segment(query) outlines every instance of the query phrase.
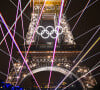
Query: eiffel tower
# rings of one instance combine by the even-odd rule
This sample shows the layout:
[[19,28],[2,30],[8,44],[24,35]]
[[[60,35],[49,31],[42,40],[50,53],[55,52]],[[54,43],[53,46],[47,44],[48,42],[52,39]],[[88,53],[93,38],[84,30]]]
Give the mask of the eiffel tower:
[[[41,19],[38,26],[33,40],[32,41],[32,45],[29,52],[26,60],[29,66],[36,78],[42,90],[48,88],[49,72],[50,74],[52,60],[53,52],[56,36],[57,34],[58,40],[54,62],[54,64],[52,68],[52,74],[50,86],[50,90],[54,90],[56,87],[64,77],[71,69],[73,67],[74,63],[73,61],[76,57],[81,51],[81,46],[77,45],[75,41],[71,31],[70,30],[70,26],[66,19],[67,17],[63,15],[62,16],[60,22],[60,27],[58,24],[59,15],[61,3],[61,0],[47,0],[45,5]],[[19,80],[18,85],[22,86],[26,90],[38,90],[38,88],[31,76],[26,66],[23,67],[20,77],[17,76],[19,72],[23,63],[21,58],[20,57],[18,58],[19,62],[15,62],[14,66],[15,66],[16,71],[12,68],[9,75],[8,79],[8,83],[15,85],[18,78],[19,78]],[[35,31],[36,25],[42,8],[44,3],[44,0],[34,0],[34,14],[32,11],[31,16],[31,20],[26,36],[26,41],[25,45],[26,49],[27,51],[27,49],[31,42],[32,36]],[[78,65],[76,68],[68,77],[62,84],[58,89],[59,90],[61,90],[68,85],[80,77],[85,74],[89,71],[89,68],[83,65]],[[75,89],[76,90],[86,90],[94,87],[96,83],[96,82],[94,78],[92,78],[92,74],[87,75],[89,76],[82,78],[84,79],[79,80],[74,84],[67,88],[71,90]],[[27,54],[25,53],[27,52],[24,49],[24,45],[23,45],[19,47],[21,47],[23,55]],[[65,0],[64,9],[66,8],[67,0]],[[33,4],[33,1],[31,1],[30,5],[32,8]],[[59,32],[56,31],[59,29]]]

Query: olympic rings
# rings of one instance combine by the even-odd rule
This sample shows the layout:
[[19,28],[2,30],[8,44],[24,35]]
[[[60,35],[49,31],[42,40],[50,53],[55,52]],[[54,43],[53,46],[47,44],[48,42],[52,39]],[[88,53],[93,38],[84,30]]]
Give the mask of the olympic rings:
[[[41,36],[42,38],[46,39],[50,37],[53,39],[57,38],[56,37],[57,35],[57,37],[63,33],[63,28],[61,26],[57,26],[56,25],[55,30],[53,26],[47,26],[46,28],[43,26],[38,26],[37,30],[37,34]],[[59,29],[59,33],[58,31]]]

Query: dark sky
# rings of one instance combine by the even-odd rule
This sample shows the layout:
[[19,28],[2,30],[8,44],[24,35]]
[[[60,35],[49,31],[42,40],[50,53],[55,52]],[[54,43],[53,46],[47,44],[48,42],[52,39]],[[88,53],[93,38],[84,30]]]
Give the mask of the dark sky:
[[[75,28],[73,32],[73,34],[75,38],[81,34],[88,31],[90,29],[100,24],[100,5],[99,0],[97,1],[99,2],[97,2],[92,6],[87,9],[81,18],[79,22]],[[1,0],[0,5],[0,11],[2,14],[5,20],[10,27],[13,23],[15,19],[16,12],[16,8],[10,1],[10,0]],[[70,18],[75,14],[84,8],[84,7],[88,1],[89,0],[72,0],[71,4],[70,5],[66,14],[68,20]],[[9,57],[1,52],[0,53],[0,71],[5,72],[3,73],[7,73],[7,72]],[[84,46],[89,40],[94,33],[97,29],[96,27],[96,29],[82,37],[76,40],[77,45],[78,44],[82,44]],[[86,62],[84,63],[88,66],[91,67],[97,63],[100,59],[99,55],[96,56],[90,59]],[[100,40],[96,45],[86,57],[86,58],[97,53],[98,52],[100,52]],[[24,16],[23,15],[24,21],[25,34],[27,32],[28,26],[30,21]],[[17,25],[17,29],[16,29],[18,33],[20,33],[22,35],[21,25],[21,21],[19,20]],[[79,15],[70,21],[69,22],[71,28],[72,30],[72,28],[79,16]],[[15,38],[18,43],[18,44],[22,44],[23,43],[23,39],[21,39],[17,34]],[[95,40],[100,36],[100,31],[94,38],[88,46],[88,48],[92,45]],[[30,17],[30,16],[32,9],[29,7],[28,7],[25,12],[26,15]],[[0,49],[2,49],[7,52],[7,50],[4,42],[0,47]],[[21,0],[22,2],[22,9],[28,1],[29,0]],[[9,36],[7,36],[7,41],[9,45],[9,48],[11,44],[11,40]],[[13,56],[16,57],[17,57],[16,54],[17,51],[15,47],[14,46]],[[94,73],[94,74],[100,72],[99,67]],[[2,36],[1,31],[0,33],[0,41],[1,41],[3,37]],[[16,5],[18,0],[12,0]],[[0,73],[0,78],[5,79],[5,77],[3,77]],[[100,76],[97,76],[97,80],[99,79],[100,81]],[[3,27],[5,33],[6,33],[6,29]],[[91,4],[94,1],[96,0],[91,0]]]

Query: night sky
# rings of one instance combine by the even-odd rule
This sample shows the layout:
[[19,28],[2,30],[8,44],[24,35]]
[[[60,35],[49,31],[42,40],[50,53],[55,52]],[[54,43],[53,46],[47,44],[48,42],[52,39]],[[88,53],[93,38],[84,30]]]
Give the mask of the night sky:
[[[88,30],[100,24],[100,5],[99,0],[95,3],[95,4],[87,9],[84,13],[79,22],[75,28],[73,32],[74,38],[78,37],[80,35],[85,32],[90,31]],[[17,9],[16,8],[10,1],[10,0],[1,0],[0,5],[0,11],[8,25],[11,27],[11,26],[15,20],[16,14]],[[72,0],[71,4],[70,5],[66,14],[67,18],[68,19],[69,19],[75,14],[84,8],[84,7],[88,1],[89,0]],[[5,72],[3,73],[7,73],[8,64],[9,58],[10,57],[6,55],[0,51],[0,71]],[[77,44],[79,44],[83,46],[87,43],[92,36],[98,28],[95,29],[89,33],[80,38],[75,40]],[[86,66],[91,68],[92,67],[99,61],[100,61],[100,54],[99,54],[85,62],[84,63]],[[93,49],[89,53],[85,58],[89,57],[99,52],[100,52],[100,40]],[[24,24],[25,32],[25,36],[28,29],[28,26],[30,21],[23,15]],[[17,24],[17,28],[16,31],[21,35],[22,35],[21,22],[21,20],[19,20]],[[79,15],[75,17],[75,18],[70,21],[69,22],[69,23],[71,30],[74,25],[80,14]],[[100,35],[100,31],[99,31],[91,42],[88,46],[85,51],[86,53],[86,51],[94,42]],[[18,45],[23,44],[23,39],[17,35],[16,34],[15,38],[18,44]],[[32,10],[29,6],[25,11],[24,13],[30,18],[30,13],[31,15]],[[0,50],[1,49],[8,53],[8,51],[7,51],[5,43],[3,42],[4,43],[0,46]],[[17,50],[15,46],[14,45],[13,55],[16,59],[18,56],[16,55],[17,51]],[[9,35],[7,37],[7,41],[10,48],[11,46],[11,39]],[[24,8],[24,7],[28,1],[29,0],[21,0],[22,2],[22,8]],[[94,71],[96,72],[93,72],[93,74],[100,73],[100,68],[99,68]],[[0,79],[6,80],[5,79],[5,75],[4,77],[1,73],[0,75]],[[100,79],[100,75],[95,77],[99,83]],[[4,24],[1,24],[3,28],[5,35],[7,31],[6,30],[3,25]],[[2,38],[1,30],[0,32],[0,41],[1,41],[3,37]],[[12,0],[16,5],[18,0]],[[90,4],[91,3],[97,0],[91,0]],[[83,52],[82,55],[84,54]]]

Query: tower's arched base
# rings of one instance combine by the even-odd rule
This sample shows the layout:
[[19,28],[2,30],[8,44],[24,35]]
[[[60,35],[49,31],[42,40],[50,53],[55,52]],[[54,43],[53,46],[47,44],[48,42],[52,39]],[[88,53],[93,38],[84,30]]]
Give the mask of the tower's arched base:
[[[33,70],[33,74],[34,74],[37,80],[38,81],[41,88],[42,89],[47,89],[48,87],[48,80],[51,68],[52,67],[44,67],[40,68]],[[59,67],[53,67],[52,70],[53,70],[52,75],[50,87],[50,90],[54,90],[54,89],[60,82],[69,71]],[[33,89],[38,89],[38,88],[34,81],[33,80],[33,79],[30,74],[31,73],[28,73],[25,78],[21,81],[20,86],[26,88],[26,89],[30,89],[35,90]],[[63,83],[59,88],[59,90],[62,89],[72,82],[76,80],[78,77],[74,74],[72,73]],[[85,90],[85,88],[83,83],[80,79],[80,81],[78,81],[74,84],[69,87],[67,87],[69,88],[65,90]],[[44,76],[46,77],[43,77]]]

